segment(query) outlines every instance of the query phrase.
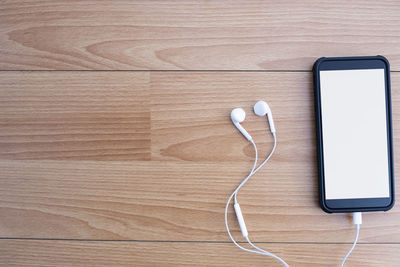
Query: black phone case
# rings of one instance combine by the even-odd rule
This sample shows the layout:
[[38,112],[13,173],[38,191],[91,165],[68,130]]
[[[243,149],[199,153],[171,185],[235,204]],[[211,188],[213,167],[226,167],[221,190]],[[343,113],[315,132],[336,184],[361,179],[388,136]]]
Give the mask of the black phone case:
[[[375,211],[386,211],[392,208],[395,201],[394,174],[392,128],[391,96],[390,83],[390,66],[388,61],[384,56],[376,56],[350,57],[324,57],[320,58],[314,63],[313,68],[314,94],[315,117],[316,121],[317,153],[319,185],[319,200],[321,208],[328,213],[358,212]],[[389,206],[379,207],[347,208],[335,209],[330,208],[326,204],[324,183],[323,160],[322,133],[321,113],[320,112],[320,82],[318,73],[320,64],[325,61],[340,61],[363,60],[378,60],[383,60],[386,66],[387,102],[388,115],[387,116],[387,123],[389,139],[388,138],[389,146],[389,158],[391,177],[390,181],[391,193],[391,202]]]

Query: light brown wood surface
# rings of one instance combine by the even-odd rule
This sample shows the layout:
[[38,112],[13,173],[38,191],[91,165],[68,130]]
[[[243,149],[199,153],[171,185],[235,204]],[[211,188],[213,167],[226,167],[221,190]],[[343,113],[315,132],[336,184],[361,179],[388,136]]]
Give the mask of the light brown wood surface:
[[0,20],[0,68],[5,69],[72,69],[76,70],[91,69],[122,69],[126,70],[143,69],[169,70],[173,69],[222,70],[252,70],[256,69],[277,70],[309,70],[316,58],[323,56],[345,56],[382,54],[388,57],[394,70],[400,70],[400,26],[400,8],[397,0],[367,1],[328,0],[318,1],[311,0],[301,1],[263,1],[259,0],[239,1],[131,1],[127,0],[103,1],[18,1],[2,1]]
[[[273,112],[278,134],[278,148],[271,161],[241,191],[239,197],[251,238],[261,246],[283,257],[292,266],[338,266],[354,238],[354,228],[348,215],[323,213],[318,203],[311,63],[321,56],[369,55],[382,54],[391,61],[395,164],[399,164],[400,134],[400,89],[400,3],[393,1],[372,2],[352,1],[293,2],[269,1],[224,2],[164,1],[2,1],[0,9],[0,266],[280,266],[278,262],[266,257],[241,252],[230,242],[225,230],[223,213],[227,197],[248,172],[253,162],[253,148],[232,125],[229,115],[233,107],[243,107],[248,115],[243,124],[258,144],[260,156],[268,153],[272,146],[272,139],[268,134],[267,121],[252,114],[252,107],[257,100],[267,100]],[[400,266],[400,209],[396,205],[389,213],[364,213],[360,241],[346,266]],[[237,240],[243,241],[231,209],[229,223]]]
[[[238,251],[232,255],[232,245],[224,243],[184,243],[168,242],[164,243],[130,242],[89,242],[33,240],[1,240],[0,245],[0,253],[6,256],[0,257],[0,264],[7,266],[33,266],[32,262],[26,260],[34,257],[36,266],[55,266],[55,258],[59,266],[217,266],[280,266],[274,259]],[[321,266],[340,266],[341,257],[348,249],[349,244],[275,244],[258,244],[272,252],[281,254],[287,261],[290,266],[316,267]],[[400,244],[383,244],[378,246],[370,244],[360,244],[348,260],[347,265],[372,267],[377,266],[398,266],[398,258],[394,257],[400,248]]]

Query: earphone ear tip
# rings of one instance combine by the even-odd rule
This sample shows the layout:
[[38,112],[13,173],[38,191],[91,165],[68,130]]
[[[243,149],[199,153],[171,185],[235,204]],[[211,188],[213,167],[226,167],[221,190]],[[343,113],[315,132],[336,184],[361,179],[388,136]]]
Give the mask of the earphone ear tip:
[[265,101],[258,101],[254,106],[254,111],[256,115],[261,116],[265,116],[269,111],[270,113],[270,109],[268,105]]
[[232,110],[231,114],[231,118],[233,122],[237,122],[240,123],[244,121],[246,116],[246,115],[245,111],[241,108],[236,108]]

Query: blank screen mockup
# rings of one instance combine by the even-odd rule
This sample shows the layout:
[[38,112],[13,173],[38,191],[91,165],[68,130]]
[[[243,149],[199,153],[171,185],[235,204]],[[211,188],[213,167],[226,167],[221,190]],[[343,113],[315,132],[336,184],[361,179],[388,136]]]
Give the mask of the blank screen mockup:
[[386,107],[385,69],[357,69],[355,70],[332,70],[320,71],[321,110],[324,168],[325,195],[326,199],[389,198],[389,180],[388,147]]

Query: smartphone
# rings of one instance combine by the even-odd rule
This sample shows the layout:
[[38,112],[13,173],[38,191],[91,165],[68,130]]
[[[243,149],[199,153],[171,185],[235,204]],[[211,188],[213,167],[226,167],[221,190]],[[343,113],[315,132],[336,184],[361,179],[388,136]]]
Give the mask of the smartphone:
[[370,57],[347,57],[321,58],[316,61],[313,69],[315,93],[315,105],[317,144],[317,153],[320,199],[321,208],[327,212],[386,211],[394,205],[394,177],[390,85],[390,69],[388,60],[380,55]]

